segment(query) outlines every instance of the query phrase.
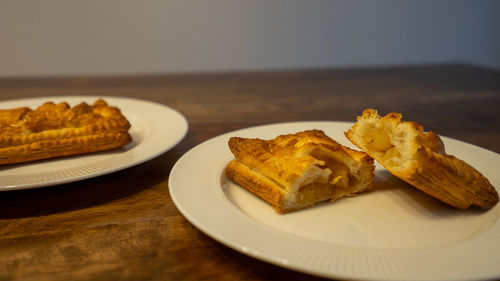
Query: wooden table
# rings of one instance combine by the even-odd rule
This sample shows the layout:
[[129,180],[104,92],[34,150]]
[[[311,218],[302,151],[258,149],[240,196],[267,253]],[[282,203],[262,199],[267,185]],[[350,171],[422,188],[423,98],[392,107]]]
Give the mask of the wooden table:
[[292,271],[260,261],[239,253],[217,242],[198,230],[183,217],[172,202],[168,189],[168,175],[175,162],[192,147],[220,134],[241,128],[268,123],[309,120],[354,121],[364,108],[373,107],[384,113],[391,111],[402,112],[405,119],[418,121],[428,130],[433,130],[443,135],[465,141],[500,153],[500,72],[471,66],[457,65],[411,67],[240,73],[105,77],[13,79],[0,79],[0,101],[19,98],[71,95],[119,96],[139,98],[167,105],[182,112],[189,122],[189,132],[183,141],[174,148],[158,157],[140,165],[108,175],[64,185],[36,189],[0,192],[0,280],[274,280],[319,280],[320,278]]

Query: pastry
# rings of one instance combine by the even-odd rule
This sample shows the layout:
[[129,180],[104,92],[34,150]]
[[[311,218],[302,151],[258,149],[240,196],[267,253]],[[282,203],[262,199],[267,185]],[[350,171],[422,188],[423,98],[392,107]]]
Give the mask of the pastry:
[[325,200],[334,200],[346,196],[352,196],[360,192],[371,189],[373,185],[374,160],[366,154],[341,145],[327,136],[321,130],[311,130],[292,134],[282,135],[270,140],[265,140],[254,138],[231,137],[228,143],[229,147],[235,158],[226,166],[226,173],[227,177],[242,186],[269,203],[280,213],[306,208]]
[[357,121],[345,134],[349,140],[376,160],[393,174],[426,193],[456,208],[465,209],[473,205],[485,208],[493,207],[498,201],[498,194],[487,178],[469,164],[451,155],[446,154],[444,144],[435,132],[424,132],[422,126],[415,122],[407,121],[403,122],[401,114],[397,113],[390,113],[382,118],[375,109],[367,109],[363,111],[362,116],[358,116]]
[[118,108],[110,106],[103,100],[99,99],[92,106],[84,103],[71,107],[65,102],[59,103],[47,102],[33,110],[27,107],[0,110],[0,164],[10,164],[71,155],[87,153],[111,149],[128,144],[132,139],[128,132],[130,124]]

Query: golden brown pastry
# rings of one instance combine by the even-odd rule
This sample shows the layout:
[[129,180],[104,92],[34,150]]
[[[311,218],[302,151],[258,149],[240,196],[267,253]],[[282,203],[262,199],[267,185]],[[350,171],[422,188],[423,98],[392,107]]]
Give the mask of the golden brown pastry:
[[352,196],[360,192],[371,189],[373,185],[374,160],[364,153],[344,147],[318,130],[311,130],[293,134],[283,135],[271,140],[254,139],[235,137],[229,138],[229,147],[236,159],[230,162],[226,168],[226,176],[271,204],[277,211],[282,213],[309,207],[318,202],[337,199],[346,196]]
[[362,116],[358,116],[357,121],[345,134],[349,140],[376,160],[393,174],[428,194],[450,205],[461,209],[465,209],[472,205],[489,208],[495,205],[498,201],[498,196],[496,190],[482,174],[465,162],[451,155],[445,153],[444,145],[438,135],[433,132],[425,132],[420,124],[409,121],[403,122],[401,114],[397,113],[390,113],[382,118],[375,109],[365,109]]
[[118,108],[110,106],[103,100],[99,99],[92,106],[84,103],[71,107],[65,102],[55,104],[51,102],[45,103],[34,110],[26,107],[4,110],[0,110],[0,164],[9,164],[99,151],[120,147],[132,141],[129,131],[130,124]]

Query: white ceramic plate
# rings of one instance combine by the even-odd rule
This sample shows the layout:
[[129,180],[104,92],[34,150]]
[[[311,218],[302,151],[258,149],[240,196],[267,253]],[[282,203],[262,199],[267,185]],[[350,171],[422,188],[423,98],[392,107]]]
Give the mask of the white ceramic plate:
[[183,139],[188,129],[188,124],[184,116],[172,108],[151,102],[127,98],[90,96],[62,96],[57,97],[50,97],[23,99],[0,102],[0,109],[6,109],[25,106],[35,108],[47,101],[61,102],[66,101],[72,106],[83,102],[92,103],[99,98],[104,98],[110,106],[118,106],[131,124],[130,132],[133,142],[121,148],[103,152],[24,163],[20,164],[0,166],[0,191],[34,188],[67,183],[107,174],[139,164],[151,159],[169,150]]
[[[279,134],[292,133],[308,129],[320,129],[344,145],[353,147],[343,134],[352,124],[336,122],[301,122],[269,125],[244,129],[219,136],[200,144],[181,157],[171,171],[169,182],[170,191],[173,201],[184,216],[199,229],[213,238],[234,249],[255,258],[290,269],[323,277],[364,280],[467,280],[500,277],[500,224],[498,220],[500,205],[486,211],[476,209],[458,210],[445,205],[394,177],[380,166],[376,166],[374,191],[339,200],[334,203],[322,203],[311,208],[283,215],[278,214],[266,203],[229,180],[224,175],[224,167],[233,157],[226,144],[230,136],[273,138]],[[443,137],[447,152],[469,162],[491,180],[493,186],[500,187],[500,155],[466,143]]]

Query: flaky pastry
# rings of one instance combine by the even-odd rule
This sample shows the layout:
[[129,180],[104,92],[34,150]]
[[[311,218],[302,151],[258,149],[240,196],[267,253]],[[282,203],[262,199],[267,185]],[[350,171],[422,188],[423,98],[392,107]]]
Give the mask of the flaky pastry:
[[373,185],[374,160],[366,154],[341,145],[327,136],[321,130],[311,130],[293,134],[281,135],[271,140],[231,137],[228,143],[231,151],[235,157],[226,167],[226,175],[235,182],[244,187],[270,204],[280,213],[306,208],[322,201],[333,200],[346,196],[352,196],[360,192],[371,189]]
[[92,105],[84,103],[71,107],[65,102],[57,103],[47,102],[33,110],[27,107],[0,110],[0,164],[10,164],[71,155],[87,153],[106,150],[123,146],[132,141],[129,131],[130,125],[128,121],[117,107],[109,106],[104,100],[99,99]]
[[469,164],[451,155],[446,154],[444,145],[438,135],[433,132],[424,132],[422,126],[415,122],[407,121],[403,122],[401,114],[392,112],[382,118],[375,109],[367,109],[363,111],[362,116],[358,116],[357,121],[345,134],[349,140],[376,160],[393,174],[426,193],[456,208],[465,209],[473,205],[485,208],[490,208],[498,202],[498,194],[487,178]]

